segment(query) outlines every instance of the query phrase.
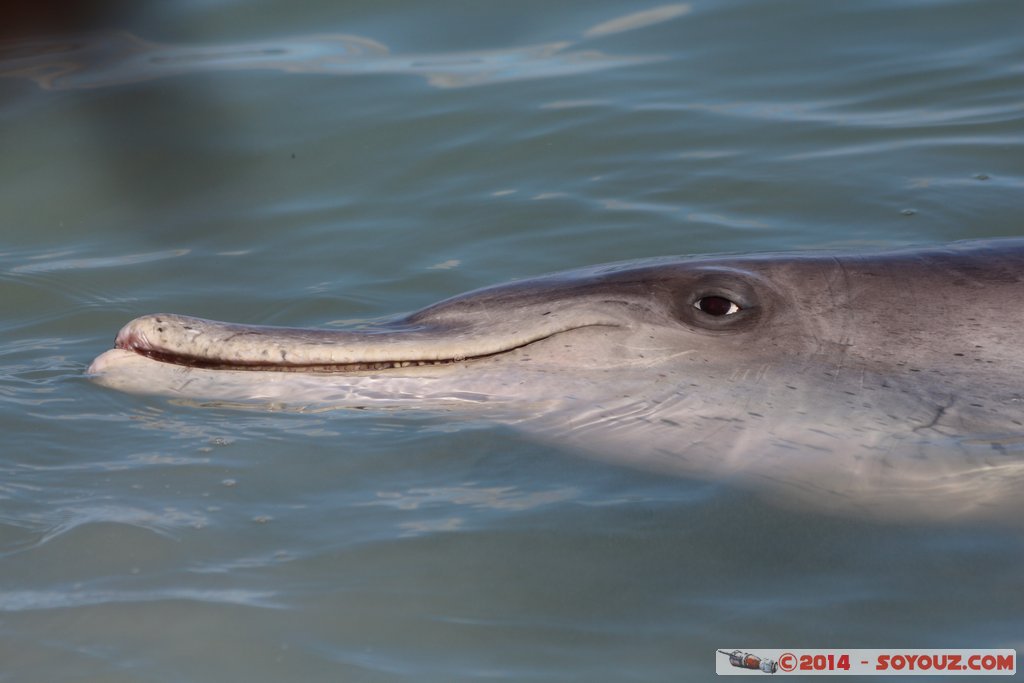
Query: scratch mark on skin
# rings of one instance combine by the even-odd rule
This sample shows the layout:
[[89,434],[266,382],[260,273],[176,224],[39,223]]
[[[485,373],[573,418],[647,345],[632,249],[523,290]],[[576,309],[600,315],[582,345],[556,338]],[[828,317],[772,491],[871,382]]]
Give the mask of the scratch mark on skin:
[[478,308],[484,315],[489,323],[493,323],[494,319],[487,304],[482,301],[478,307]]
[[[830,258],[838,270],[838,274],[833,276],[834,270],[826,275],[826,282],[830,299],[835,303],[838,297],[836,293],[837,289],[834,285],[839,284],[838,291],[846,293],[851,292],[850,274],[842,260],[834,256]],[[848,351],[851,346],[848,328],[849,318],[844,318],[839,328],[838,338],[840,351],[839,358],[832,381],[833,384],[837,382],[841,373]]]
[[226,343],[233,340],[239,337],[257,335],[258,333],[250,331],[240,331],[232,334],[219,341]]
[[[665,345],[655,346],[644,346],[633,344],[616,344],[617,347],[625,351],[640,351],[649,353],[654,352],[668,352],[675,347]],[[676,356],[676,355],[693,353],[693,350],[689,350],[682,352],[677,352],[662,356],[658,358],[668,358]]]
[[736,383],[745,383],[749,377],[750,371],[749,367],[744,368],[742,367],[734,370],[730,378],[730,381]]
[[834,374],[832,378],[832,383],[836,384],[843,368],[846,357],[845,353],[840,355],[838,364],[836,366]]
[[915,432],[931,429],[935,429],[936,426],[946,413],[956,402],[956,396],[951,396],[946,404],[937,406],[935,413],[930,421],[926,424],[913,428],[914,433]]
[[[668,360],[694,354],[697,351],[692,349],[674,353],[666,356],[657,356],[647,359],[639,359],[627,361],[617,361],[614,367],[652,367],[657,366]],[[632,347],[624,345],[620,347],[625,350],[635,350],[636,347]]]
[[712,429],[706,434],[700,438],[690,442],[688,448],[677,455],[682,456],[688,451],[703,444],[717,435],[718,433],[727,428],[728,425],[724,424]]

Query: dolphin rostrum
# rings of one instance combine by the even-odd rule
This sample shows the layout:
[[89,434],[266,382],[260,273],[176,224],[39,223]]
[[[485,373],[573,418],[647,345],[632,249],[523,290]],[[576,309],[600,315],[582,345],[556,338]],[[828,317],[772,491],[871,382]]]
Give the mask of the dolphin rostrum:
[[88,370],[96,382],[115,389],[198,400],[307,408],[392,407],[467,411],[516,425],[544,439],[617,462],[696,479],[727,481],[773,499],[836,513],[907,519],[1021,519],[1024,511],[1024,239],[960,242],[941,247],[869,253],[806,253],[653,259],[601,266],[490,287],[451,298],[407,316],[358,329],[299,329],[230,324],[177,315],[148,315],[129,322]]

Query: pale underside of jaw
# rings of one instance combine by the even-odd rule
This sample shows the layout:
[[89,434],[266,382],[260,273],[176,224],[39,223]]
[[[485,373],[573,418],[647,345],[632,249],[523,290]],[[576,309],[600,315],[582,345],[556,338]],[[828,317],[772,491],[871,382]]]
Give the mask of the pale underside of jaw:
[[88,371],[91,380],[101,386],[131,394],[168,397],[195,405],[222,405],[296,411],[412,407],[419,409],[443,409],[447,406],[473,404],[493,406],[503,404],[512,398],[477,386],[480,382],[466,387],[461,374],[453,379],[451,373],[461,366],[456,363],[443,365],[361,372],[319,372],[315,371],[257,372],[233,368],[209,369],[162,362],[125,349],[111,349],[96,357]]

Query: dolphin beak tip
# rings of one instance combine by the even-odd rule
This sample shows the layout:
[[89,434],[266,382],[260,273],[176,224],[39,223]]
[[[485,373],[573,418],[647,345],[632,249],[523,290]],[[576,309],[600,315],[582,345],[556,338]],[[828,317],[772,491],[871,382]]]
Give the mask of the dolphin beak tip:
[[140,319],[136,319],[131,321],[122,327],[116,336],[114,342],[115,349],[122,349],[130,351],[148,347],[148,339],[138,323]]

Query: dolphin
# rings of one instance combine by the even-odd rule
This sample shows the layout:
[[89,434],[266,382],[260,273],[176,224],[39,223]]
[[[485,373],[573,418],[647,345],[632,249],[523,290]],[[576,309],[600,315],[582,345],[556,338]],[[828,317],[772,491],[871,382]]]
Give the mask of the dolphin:
[[499,285],[456,296],[409,315],[351,329],[302,329],[232,324],[170,314],[145,315],[130,322],[117,334],[114,348],[97,357],[87,372],[96,383],[118,390],[228,405],[315,410],[346,408],[421,409],[469,414],[520,428],[542,440],[611,461],[699,481],[721,482],[778,502],[833,514],[909,520],[1020,520],[1024,511],[1024,238],[872,252],[808,252],[662,258],[603,265]]

